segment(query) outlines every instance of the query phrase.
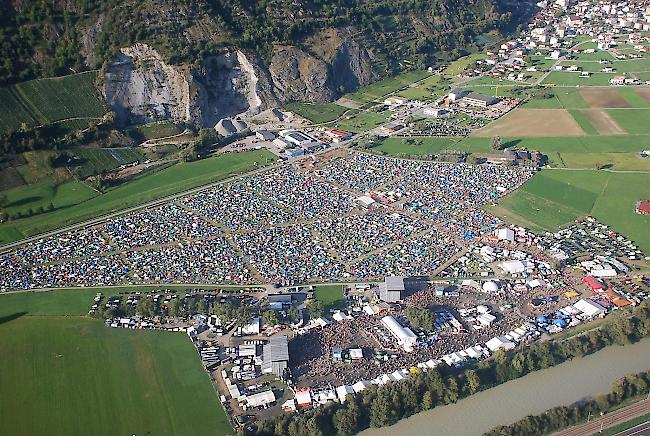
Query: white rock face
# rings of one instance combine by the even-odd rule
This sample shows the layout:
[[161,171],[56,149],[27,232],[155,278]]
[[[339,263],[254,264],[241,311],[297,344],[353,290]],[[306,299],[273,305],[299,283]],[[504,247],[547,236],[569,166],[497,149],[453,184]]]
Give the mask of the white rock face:
[[192,77],[187,67],[169,65],[163,61],[160,55],[150,46],[139,43],[131,47],[122,49],[108,68],[104,78],[104,94],[107,102],[118,115],[118,120],[125,122],[146,122],[162,119],[170,119],[175,121],[190,122],[190,103],[192,96],[190,84]]
[[205,127],[213,127],[219,119],[241,115],[254,115],[269,107],[270,103],[277,104],[263,71],[238,50],[211,57],[205,60],[205,65],[201,71],[192,71],[189,66],[175,66],[165,63],[155,49],[145,44],[137,44],[131,47],[122,49],[107,69],[104,79],[104,94],[108,103],[118,115],[118,120],[123,123],[140,123],[164,119],[189,123]]

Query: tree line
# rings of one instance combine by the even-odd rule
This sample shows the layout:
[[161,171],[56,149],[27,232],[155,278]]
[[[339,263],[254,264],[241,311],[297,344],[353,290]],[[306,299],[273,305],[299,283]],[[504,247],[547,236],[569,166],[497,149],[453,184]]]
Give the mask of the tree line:
[[425,372],[419,371],[408,376],[406,380],[378,387],[373,385],[356,396],[349,395],[345,404],[329,403],[312,411],[268,419],[260,423],[255,434],[262,436],[280,435],[301,436],[352,435],[370,427],[381,427],[394,424],[401,419],[432,408],[452,403],[475,393],[523,376],[529,373],[556,365],[571,359],[591,354],[612,344],[625,345],[650,335],[650,301],[646,300],[632,311],[613,314],[598,328],[569,338],[537,343],[507,352],[500,350],[490,360],[484,360],[462,370],[445,367],[441,367]]

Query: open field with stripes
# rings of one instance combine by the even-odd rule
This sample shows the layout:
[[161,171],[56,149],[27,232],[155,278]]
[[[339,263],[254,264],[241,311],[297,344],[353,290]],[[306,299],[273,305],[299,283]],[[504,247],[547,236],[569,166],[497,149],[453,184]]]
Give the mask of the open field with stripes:
[[74,125],[67,125],[63,127],[78,127],[79,122],[84,123],[98,119],[108,111],[107,107],[95,84],[96,78],[96,72],[87,72],[58,78],[50,78],[33,80],[0,89],[0,133],[16,130],[22,127],[31,127],[50,124],[63,120],[77,121]]

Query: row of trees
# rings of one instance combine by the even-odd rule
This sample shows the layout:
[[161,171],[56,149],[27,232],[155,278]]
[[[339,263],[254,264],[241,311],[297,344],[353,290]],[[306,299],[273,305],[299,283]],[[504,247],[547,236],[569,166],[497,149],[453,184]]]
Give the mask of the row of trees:
[[650,370],[638,374],[626,376],[615,381],[610,392],[585,401],[578,402],[570,406],[561,406],[550,409],[542,414],[534,416],[528,416],[508,426],[499,426],[488,432],[486,436],[531,436],[548,434],[587,421],[589,416],[597,416],[601,413],[605,413],[615,408],[623,402],[631,400],[644,399],[650,391]]
[[650,301],[646,301],[630,313],[614,314],[598,329],[564,340],[549,341],[528,346],[516,351],[506,352],[500,351],[491,359],[460,371],[449,368],[443,368],[412,374],[404,381],[379,387],[373,386],[356,396],[350,396],[345,404],[329,404],[307,413],[280,417],[263,421],[257,431],[258,435],[314,436],[319,435],[351,435],[369,427],[380,427],[393,424],[401,419],[437,406],[453,403],[462,398],[544,368],[553,366],[573,358],[590,354],[612,344],[624,345],[650,335]]

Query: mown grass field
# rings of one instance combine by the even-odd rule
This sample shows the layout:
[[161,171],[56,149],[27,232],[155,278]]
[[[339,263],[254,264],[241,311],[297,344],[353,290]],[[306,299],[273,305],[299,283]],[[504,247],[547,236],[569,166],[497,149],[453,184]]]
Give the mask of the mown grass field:
[[336,127],[353,132],[364,132],[372,129],[386,123],[388,119],[388,115],[384,114],[380,114],[375,112],[362,111],[348,119],[341,119],[336,125]]
[[323,123],[332,121],[340,117],[340,116],[349,109],[333,103],[308,103],[292,102],[285,105],[285,108],[315,123]]
[[424,71],[408,71],[390,78],[385,79],[363,87],[352,93],[347,94],[343,97],[362,103],[366,103],[379,98],[387,94],[394,92],[411,84],[417,81],[425,78],[431,75],[431,73]]
[[634,211],[636,202],[640,199],[650,198],[650,173],[616,173],[592,170],[543,170],[519,189],[501,201],[497,208],[493,209],[494,213],[511,221],[538,230],[552,230],[581,216],[591,215],[633,240],[647,252],[650,252],[650,217],[638,215]]
[[580,73],[576,72],[553,71],[543,81],[544,84],[553,84],[559,86],[604,86],[609,85],[609,80],[617,74],[611,73],[594,73],[589,77],[580,77]]
[[10,87],[0,89],[0,132],[19,129],[23,123],[27,126],[45,125],[69,118],[100,118],[107,110],[106,104],[95,86],[96,72],[86,72],[57,78],[37,79],[17,84]]
[[483,53],[476,53],[463,57],[452,62],[443,70],[443,75],[450,77],[458,76],[462,71],[468,67],[475,65],[477,60],[481,60],[487,58],[487,55]]
[[265,150],[222,155],[188,163],[180,163],[159,171],[143,175],[107,192],[77,204],[52,212],[1,224],[0,229],[0,243],[8,243],[24,237],[99,216],[111,212],[117,211],[212,182],[254,169],[260,166],[274,161],[275,156]]
[[136,132],[140,134],[145,140],[149,139],[153,139],[162,138],[179,134],[183,132],[183,129],[177,125],[168,121],[163,122],[156,122],[140,126],[135,128]]
[[620,127],[630,134],[650,134],[650,109],[611,109],[607,111]]
[[341,309],[345,308],[346,304],[345,299],[343,293],[343,289],[342,285],[324,285],[315,287],[315,291],[314,296],[317,300],[321,301],[327,309]]
[[104,435],[127,434],[186,435],[223,435],[232,432],[207,374],[202,368],[198,355],[185,334],[181,333],[111,329],[98,320],[78,317],[47,317],[25,316],[0,323],[0,353],[12,359],[3,359],[3,368],[0,374],[0,405],[3,433],[14,435],[60,435],[83,434]]
[[84,202],[100,194],[82,182],[72,181],[58,185],[46,181],[35,184],[25,185],[1,193],[7,197],[7,205],[2,209],[10,215],[18,213],[27,214],[30,209],[34,212],[41,207],[45,209],[52,203],[54,209],[60,209]]
[[580,126],[584,132],[590,135],[597,135],[598,132],[592,125],[584,114],[584,113],[577,109],[570,109],[569,112],[576,121]]

